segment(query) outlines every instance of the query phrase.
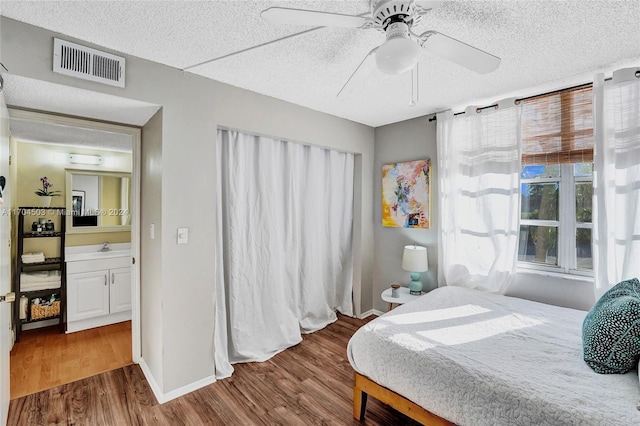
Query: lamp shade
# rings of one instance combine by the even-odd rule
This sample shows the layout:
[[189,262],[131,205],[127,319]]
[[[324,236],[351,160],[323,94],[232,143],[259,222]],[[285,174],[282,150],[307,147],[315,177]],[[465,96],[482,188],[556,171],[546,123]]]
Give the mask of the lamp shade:
[[407,38],[395,37],[388,40],[381,46],[378,49],[375,57],[378,68],[386,74],[400,74],[412,69],[416,65],[420,51],[419,46],[413,41]]
[[428,271],[428,260],[427,251],[426,247],[413,245],[408,245],[404,247],[402,264],[402,268],[406,271],[413,272],[421,272]]

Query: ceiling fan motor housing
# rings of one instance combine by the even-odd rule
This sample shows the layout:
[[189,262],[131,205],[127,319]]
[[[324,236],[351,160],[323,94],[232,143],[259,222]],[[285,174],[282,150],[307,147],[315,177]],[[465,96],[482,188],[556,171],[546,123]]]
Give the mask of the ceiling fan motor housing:
[[389,25],[395,22],[402,22],[411,27],[415,18],[419,16],[414,16],[415,9],[414,2],[410,0],[371,0],[371,5],[372,17],[375,26],[385,31]]
[[386,39],[388,40],[398,38],[410,39],[409,26],[403,22],[393,22],[387,26],[386,31]]

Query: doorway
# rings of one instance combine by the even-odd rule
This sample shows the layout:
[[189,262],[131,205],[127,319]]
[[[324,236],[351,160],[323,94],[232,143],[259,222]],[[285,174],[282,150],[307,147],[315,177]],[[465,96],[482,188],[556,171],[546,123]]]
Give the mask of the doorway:
[[[14,290],[18,290],[13,325],[15,331],[18,327],[20,340],[14,344],[11,356],[11,399],[138,362],[140,355],[140,315],[139,266],[135,260],[139,258],[139,188],[140,128],[91,120],[16,109],[10,109],[11,149],[11,173],[17,193],[11,207],[41,207],[39,196],[34,193],[43,189],[53,192],[51,207],[56,207],[65,214],[53,220],[52,229],[64,229],[63,247],[47,246],[45,234],[35,235],[43,238],[29,238],[21,253],[17,253],[18,244],[13,244],[14,249],[12,266]],[[20,283],[33,280],[39,276],[56,276],[60,277],[58,283],[65,333],[59,334],[56,320],[33,316],[55,305],[55,298],[27,292],[21,297]],[[32,260],[38,256],[63,259],[59,269],[46,267],[23,270],[24,254]],[[47,217],[37,217],[26,221],[21,229],[17,229],[17,220],[13,220],[12,240],[19,242],[25,233],[39,233],[38,223]],[[38,216],[45,216],[42,212],[49,209],[36,209]]]

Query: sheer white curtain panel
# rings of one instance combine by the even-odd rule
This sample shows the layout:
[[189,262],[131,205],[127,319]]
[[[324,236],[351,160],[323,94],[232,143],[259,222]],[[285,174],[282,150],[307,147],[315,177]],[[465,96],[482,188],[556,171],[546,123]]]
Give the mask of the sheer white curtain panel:
[[438,164],[440,193],[440,226],[439,265],[438,272],[440,285],[457,285],[495,293],[504,293],[514,277],[516,269],[520,212],[519,202],[521,153],[520,133],[521,105],[515,105],[514,98],[498,102],[498,109],[485,109],[478,113],[476,107],[469,107],[463,115],[454,116],[451,110],[437,115]]
[[352,316],[352,278],[353,274],[352,239],[354,155],[227,130],[218,130],[216,142],[217,171],[216,204],[216,300],[214,350],[216,376],[223,379],[233,373],[232,363],[265,360],[302,340],[301,334],[316,331],[336,320],[336,311]]
[[596,300],[606,291],[620,281],[640,276],[640,68],[628,68],[614,72],[612,80],[605,82],[603,73],[596,75],[594,82],[594,133],[595,139],[594,172],[593,232],[595,289]]

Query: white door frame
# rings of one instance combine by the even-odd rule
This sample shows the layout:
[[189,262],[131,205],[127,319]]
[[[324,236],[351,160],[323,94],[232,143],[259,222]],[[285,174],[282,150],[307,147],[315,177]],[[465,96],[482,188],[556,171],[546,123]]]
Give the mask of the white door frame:
[[141,129],[136,127],[73,117],[9,108],[11,120],[21,120],[59,125],[101,131],[130,135],[132,139],[132,166],[131,177],[133,213],[131,219],[131,237],[132,259],[131,277],[132,281],[132,361],[138,365],[141,357],[141,329],[140,308],[141,304],[140,295],[140,219],[141,215],[140,208],[140,175],[141,153]]

